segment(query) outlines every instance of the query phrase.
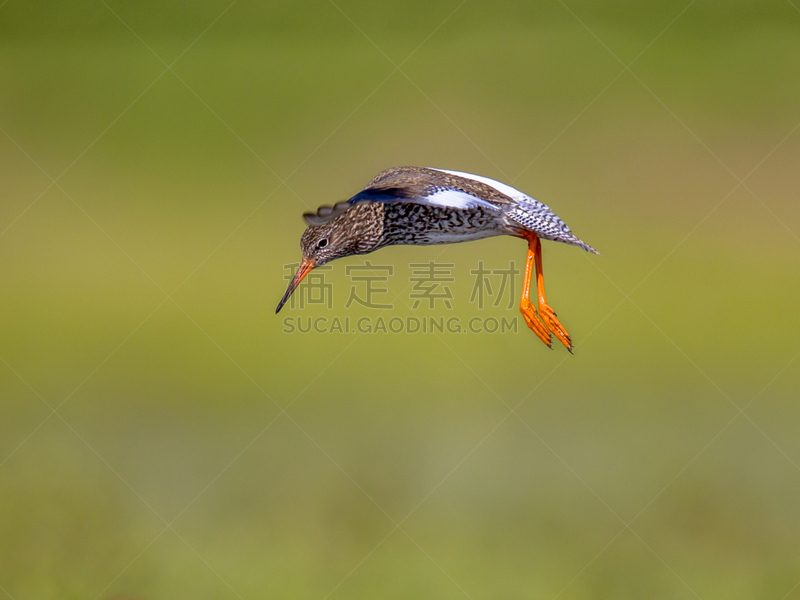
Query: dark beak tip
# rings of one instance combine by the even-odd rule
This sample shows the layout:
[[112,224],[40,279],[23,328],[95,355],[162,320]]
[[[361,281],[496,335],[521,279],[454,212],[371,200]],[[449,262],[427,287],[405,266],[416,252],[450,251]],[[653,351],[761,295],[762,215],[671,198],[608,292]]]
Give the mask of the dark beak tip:
[[287,302],[290,295],[290,290],[287,290],[287,292],[280,301],[277,306],[275,310],[275,314],[277,315],[285,305]]

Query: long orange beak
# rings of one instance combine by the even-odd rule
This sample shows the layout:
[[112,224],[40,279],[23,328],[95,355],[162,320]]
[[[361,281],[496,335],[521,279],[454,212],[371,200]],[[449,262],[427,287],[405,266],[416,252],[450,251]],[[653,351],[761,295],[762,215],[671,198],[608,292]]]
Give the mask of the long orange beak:
[[291,295],[305,277],[314,267],[314,260],[303,260],[300,265],[295,275],[291,281],[286,291],[278,305],[275,312],[277,314],[288,300]]

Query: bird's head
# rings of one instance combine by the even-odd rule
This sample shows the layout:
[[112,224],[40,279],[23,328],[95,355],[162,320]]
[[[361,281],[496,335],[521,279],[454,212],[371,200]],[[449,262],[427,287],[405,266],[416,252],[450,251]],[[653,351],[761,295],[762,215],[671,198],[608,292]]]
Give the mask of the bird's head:
[[276,309],[277,314],[300,283],[313,268],[319,267],[335,259],[361,253],[375,246],[365,234],[364,221],[368,214],[360,204],[355,206],[343,202],[331,207],[321,207],[316,213],[307,213],[303,215],[309,225],[302,235],[300,241],[302,260],[298,269]]
[[356,253],[356,241],[341,221],[336,220],[319,225],[309,225],[301,236],[300,244],[302,255],[302,263],[312,263],[314,267],[321,266],[335,259],[344,257]]

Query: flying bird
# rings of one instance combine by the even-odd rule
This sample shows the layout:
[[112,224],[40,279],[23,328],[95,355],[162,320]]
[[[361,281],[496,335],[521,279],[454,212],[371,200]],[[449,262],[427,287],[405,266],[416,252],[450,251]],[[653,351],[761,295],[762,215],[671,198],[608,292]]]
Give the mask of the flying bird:
[[[302,261],[275,311],[279,312],[292,293],[311,270],[338,258],[369,253],[389,245],[430,245],[462,242],[500,235],[507,235],[525,239],[528,247],[520,310],[529,328],[547,345],[552,348],[551,333],[572,352],[571,338],[546,301],[542,270],[541,239],[568,243],[598,255],[596,250],[575,236],[567,225],[544,204],[510,186],[489,178],[463,172],[421,167],[395,167],[381,172],[360,192],[348,200],[302,215],[308,226],[301,238]],[[536,278],[537,306],[529,299],[533,274]]]

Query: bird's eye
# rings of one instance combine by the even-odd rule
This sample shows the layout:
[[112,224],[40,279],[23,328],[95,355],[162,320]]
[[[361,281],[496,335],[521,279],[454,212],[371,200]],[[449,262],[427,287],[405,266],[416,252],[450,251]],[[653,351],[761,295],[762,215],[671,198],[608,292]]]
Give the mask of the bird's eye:
[[317,243],[318,248],[325,248],[328,244],[328,240],[327,238],[323,238]]

